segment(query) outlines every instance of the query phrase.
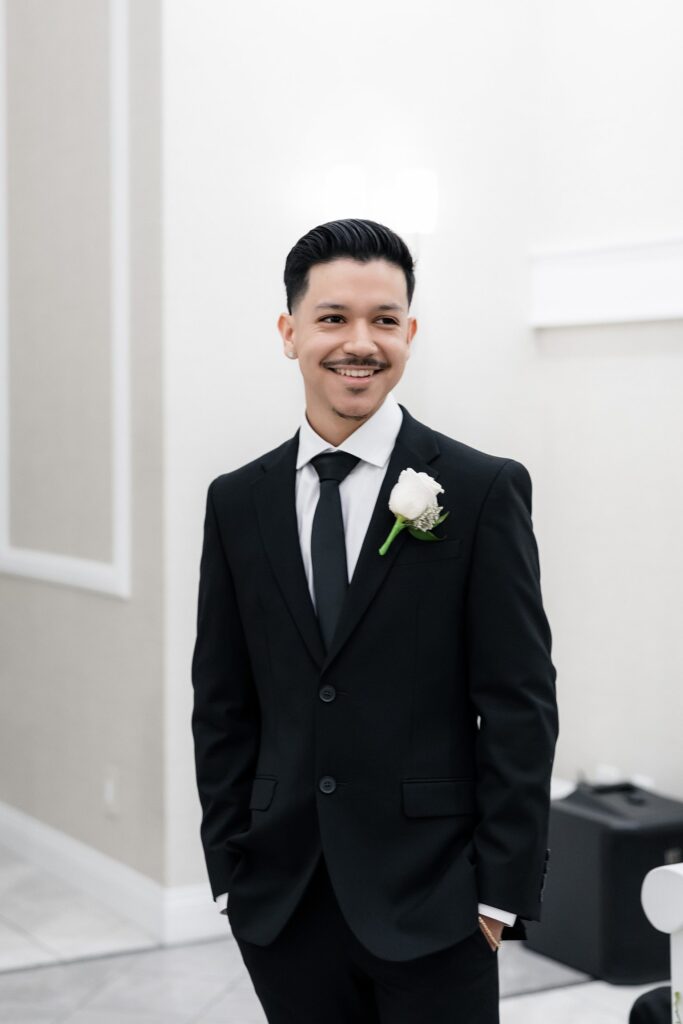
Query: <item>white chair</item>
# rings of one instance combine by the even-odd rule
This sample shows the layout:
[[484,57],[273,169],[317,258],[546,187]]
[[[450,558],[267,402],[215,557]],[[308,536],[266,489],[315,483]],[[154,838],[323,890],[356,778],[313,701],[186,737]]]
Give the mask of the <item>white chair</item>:
[[671,1024],[683,1024],[683,862],[655,867],[645,875],[641,889],[641,903],[648,919],[655,928],[670,935],[671,983]]

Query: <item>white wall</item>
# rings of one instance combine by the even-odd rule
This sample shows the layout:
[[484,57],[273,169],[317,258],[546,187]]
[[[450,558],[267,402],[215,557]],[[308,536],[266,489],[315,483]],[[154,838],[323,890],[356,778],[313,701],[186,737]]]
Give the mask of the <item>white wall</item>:
[[293,434],[304,400],[297,365],[284,360],[274,322],[285,305],[282,275],[286,251],[310,226],[339,216],[382,218],[414,243],[414,196],[391,202],[396,175],[408,167],[431,168],[439,182],[436,231],[419,237],[415,308],[420,323],[414,353],[396,395],[420,419],[479,448],[523,461],[532,473],[544,595],[554,637],[562,722],[555,770],[571,777],[603,760],[654,777],[661,788],[683,796],[678,736],[681,666],[677,621],[683,562],[677,531],[683,504],[680,465],[681,323],[532,333],[528,326],[529,251],[539,245],[661,237],[683,232],[680,40],[683,12],[675,3],[463,3],[351,2],[340,8],[306,2],[249,7],[167,0],[164,10],[164,171],[167,490],[167,631],[169,880],[184,881],[201,871],[195,832],[199,816],[191,768],[189,676],[205,488],[212,476],[241,464]]
[[[531,9],[493,3],[467,5],[350,2],[343,10],[311,2],[267,5],[249,8],[206,2],[191,6],[172,0],[164,8],[164,171],[167,491],[167,594],[169,881],[180,882],[195,876],[199,862],[195,837],[198,809],[191,769],[189,676],[205,488],[211,478],[277,445],[296,430],[304,398],[297,364],[284,360],[274,322],[286,305],[282,277],[286,253],[300,235],[317,223],[345,215],[384,219],[414,242],[415,216],[428,215],[419,197],[388,199],[403,168],[424,167],[437,170],[439,210],[437,235],[419,238],[415,312],[421,323],[409,369],[395,393],[417,417],[482,446],[535,461],[527,441],[534,430],[526,418],[511,425],[492,399],[491,376],[506,391],[526,363],[524,323],[525,256],[532,185],[528,177],[533,124],[528,114]],[[343,199],[354,191],[354,169],[359,202]],[[346,178],[335,168],[351,164]]]
[[599,0],[538,0],[536,20],[539,45],[534,65],[534,93],[538,111],[539,186],[534,219],[535,242],[542,245],[645,240],[682,234],[683,222],[683,197],[680,186],[683,155],[683,61],[683,8],[678,0]]
[[[591,768],[597,760],[652,777],[662,790],[683,798],[683,753],[679,736],[683,711],[683,649],[680,638],[683,567],[683,456],[683,321],[544,330],[532,340],[538,385],[544,396],[542,477],[537,481],[544,576],[561,672],[562,718],[558,761],[564,775]],[[536,81],[539,113],[537,200],[533,214],[534,243],[540,247],[645,241],[683,236],[683,8],[674,0],[650,2],[539,3],[541,38]]]

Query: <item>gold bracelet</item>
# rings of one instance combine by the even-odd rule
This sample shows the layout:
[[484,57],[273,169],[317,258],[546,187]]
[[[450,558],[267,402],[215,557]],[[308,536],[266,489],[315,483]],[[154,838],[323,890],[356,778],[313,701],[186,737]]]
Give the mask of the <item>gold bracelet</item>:
[[484,930],[487,936],[491,939],[494,944],[496,949],[500,948],[502,944],[501,940],[497,940],[488,927],[486,923],[483,919],[479,914],[478,919]]

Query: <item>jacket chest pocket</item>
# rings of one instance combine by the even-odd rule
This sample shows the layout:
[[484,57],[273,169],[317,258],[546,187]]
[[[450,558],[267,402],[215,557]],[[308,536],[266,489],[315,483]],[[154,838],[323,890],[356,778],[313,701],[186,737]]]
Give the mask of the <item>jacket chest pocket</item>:
[[400,551],[397,555],[393,565],[393,569],[409,565],[430,564],[460,557],[462,552],[462,538],[437,541],[419,540],[407,534]]
[[419,817],[453,815],[476,815],[475,779],[466,778],[443,778],[441,779],[422,779],[402,780],[402,797],[404,813],[410,817]]

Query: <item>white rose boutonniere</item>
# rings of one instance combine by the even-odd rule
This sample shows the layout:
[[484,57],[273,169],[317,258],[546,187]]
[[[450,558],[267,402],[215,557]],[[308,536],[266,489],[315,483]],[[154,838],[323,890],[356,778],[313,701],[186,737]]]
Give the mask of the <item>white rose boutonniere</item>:
[[444,491],[437,481],[424,472],[417,472],[410,467],[401,471],[397,482],[390,493],[388,505],[390,510],[396,516],[396,520],[387,538],[379,549],[380,555],[384,555],[395,537],[402,529],[407,528],[410,534],[420,540],[437,541],[441,539],[432,533],[431,529],[445,519],[449,513],[439,516],[442,508],[436,501],[436,495]]

